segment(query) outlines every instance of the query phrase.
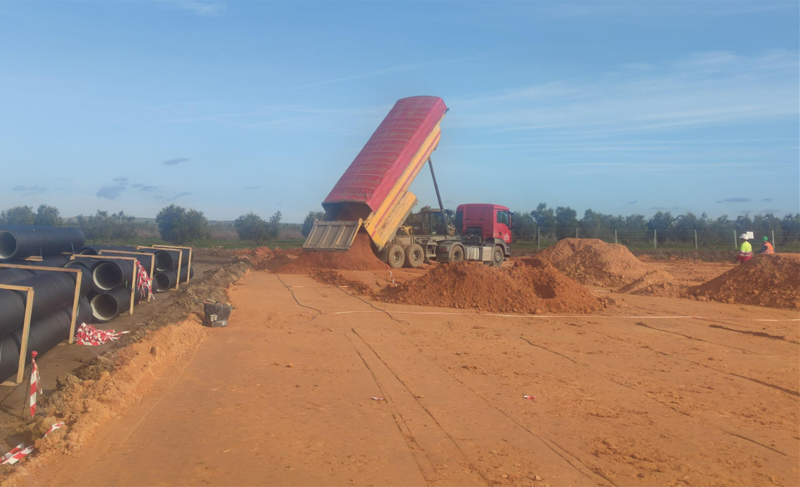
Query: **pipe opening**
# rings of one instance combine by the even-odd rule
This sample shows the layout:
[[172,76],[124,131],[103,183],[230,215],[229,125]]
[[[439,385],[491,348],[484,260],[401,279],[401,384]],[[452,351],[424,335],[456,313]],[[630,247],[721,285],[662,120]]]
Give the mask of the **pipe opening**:
[[0,231],[0,259],[4,259],[9,258],[14,254],[17,248],[17,240],[15,236],[11,233],[7,231]]
[[116,263],[110,262],[101,262],[95,266],[93,273],[93,279],[95,286],[100,289],[106,291],[114,289],[121,285],[124,279],[121,268]]
[[112,295],[106,294],[98,294],[92,298],[90,305],[92,310],[92,314],[95,319],[99,321],[108,321],[114,318],[118,315],[118,304],[116,299]]
[[171,287],[170,278],[165,274],[156,274],[154,281],[155,287],[154,292],[163,292],[167,290]]
[[161,251],[154,254],[156,259],[156,270],[161,271],[161,272],[171,270],[174,266],[174,259],[170,253]]

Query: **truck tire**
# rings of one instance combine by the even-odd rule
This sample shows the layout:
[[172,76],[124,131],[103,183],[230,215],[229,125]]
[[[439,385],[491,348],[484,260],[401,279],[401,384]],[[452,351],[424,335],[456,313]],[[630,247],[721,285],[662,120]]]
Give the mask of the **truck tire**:
[[449,262],[459,262],[464,260],[464,250],[462,246],[458,245],[454,245],[450,247],[449,256]]
[[502,246],[495,246],[492,252],[492,256],[491,265],[495,267],[501,267],[504,260],[504,252]]
[[386,261],[389,266],[396,269],[403,267],[405,260],[405,253],[403,249],[400,245],[392,245],[388,250],[386,256],[387,256]]
[[425,257],[425,253],[421,245],[417,244],[412,244],[405,248],[405,266],[411,268],[416,268],[423,264]]

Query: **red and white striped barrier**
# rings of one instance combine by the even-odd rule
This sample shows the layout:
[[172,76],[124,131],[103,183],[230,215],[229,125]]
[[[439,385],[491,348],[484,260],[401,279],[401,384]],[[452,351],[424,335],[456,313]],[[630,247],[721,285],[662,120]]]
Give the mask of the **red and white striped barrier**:
[[33,418],[36,410],[37,392],[40,391],[40,380],[38,368],[34,358],[39,354],[35,351],[31,351],[32,360],[31,361],[30,390],[29,399],[30,417]]
[[140,293],[139,304],[143,298],[148,297],[152,294],[152,281],[147,274],[144,268],[138,260],[135,261],[136,273],[136,286]]
[[80,345],[99,346],[111,341],[118,340],[123,335],[129,333],[129,331],[117,332],[113,330],[99,330],[92,326],[82,323],[75,335],[76,343]]
[[[32,445],[25,447],[23,442],[0,458],[0,465],[11,465],[15,464],[30,454],[36,446]],[[43,438],[52,432],[64,426],[66,423],[60,422],[55,424],[44,434]]]

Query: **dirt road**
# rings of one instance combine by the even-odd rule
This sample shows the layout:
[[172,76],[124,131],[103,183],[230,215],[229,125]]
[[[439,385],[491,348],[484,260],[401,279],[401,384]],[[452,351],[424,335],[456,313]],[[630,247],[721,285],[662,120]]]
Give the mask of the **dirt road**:
[[238,283],[229,293],[236,308],[228,329],[215,329],[190,360],[159,379],[155,388],[76,457],[59,457],[21,480],[26,485],[611,485],[800,485],[798,467],[800,394],[798,390],[800,343],[797,312],[675,299],[613,295],[622,305],[601,315],[569,317],[502,317],[445,309],[390,305],[372,303],[299,275],[276,275],[255,271]]

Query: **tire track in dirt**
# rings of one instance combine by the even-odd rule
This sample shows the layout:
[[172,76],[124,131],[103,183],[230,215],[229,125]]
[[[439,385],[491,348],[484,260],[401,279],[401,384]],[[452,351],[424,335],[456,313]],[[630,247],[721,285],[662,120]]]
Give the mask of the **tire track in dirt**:
[[[627,388],[650,400],[681,414],[688,417],[692,418],[694,417],[658,400],[637,389],[618,382],[596,371],[588,364],[581,363],[565,355],[533,343],[528,340],[524,337],[521,337],[522,340],[531,345],[561,357],[579,366],[586,368],[596,375],[613,383]],[[722,432],[745,440],[784,456],[788,456],[786,453],[747,437],[729,431],[716,425],[711,425]],[[682,359],[672,355],[656,351],[657,353],[675,358]],[[690,362],[696,365],[704,365],[694,362]]]
[[[550,439],[542,438],[509,415],[486,400],[472,389],[437,365],[432,369],[428,368],[426,377],[430,381],[437,381],[439,391],[446,387],[444,383],[429,377],[431,371],[436,370],[453,380],[467,391],[470,396],[476,396],[493,411],[509,421],[511,425],[504,425],[502,420],[491,421],[487,418],[493,415],[485,411],[475,414],[486,421],[470,425],[473,429],[478,428],[471,434],[479,434],[483,439],[483,446],[486,446],[487,436],[497,436],[502,431],[504,436],[514,436],[514,448],[529,453],[525,456],[522,451],[514,458],[520,462],[525,462],[530,456],[531,448],[538,462],[544,462],[544,458],[554,454],[546,464],[556,471],[547,475],[551,477],[561,477],[566,476],[565,468],[574,473],[568,479],[569,485],[586,485],[587,478],[595,485],[617,485],[611,481],[584,464],[579,458],[573,455]],[[378,354],[374,345],[370,343],[353,328],[353,333],[360,338],[363,342],[406,389],[416,401],[467,458],[472,458],[434,414],[429,406],[423,405],[419,398],[424,397],[411,389],[407,380],[402,379],[394,369],[388,364],[387,359]],[[475,410],[475,404],[463,398],[464,393],[456,390],[444,396],[435,396],[435,405],[444,408],[448,407],[441,402],[451,396],[463,397],[459,404],[472,404],[471,409]],[[465,427],[471,418],[459,415],[459,411],[449,408],[445,416],[450,417],[454,415],[459,417],[458,423]],[[533,435],[543,448],[537,448],[518,436],[520,431],[526,437]],[[477,470],[488,484],[504,483],[512,477],[508,473],[503,479],[488,480],[478,467]],[[471,456],[477,455],[479,460],[483,458],[479,446],[475,445],[478,451]],[[495,443],[500,447],[503,443],[513,441],[505,438]],[[386,350],[390,352],[397,352],[396,342],[394,347]],[[571,456],[580,465],[577,465],[566,457]],[[399,354],[396,358],[408,356],[408,354]],[[548,467],[538,466],[539,472]],[[490,423],[492,427],[490,431],[485,429]],[[391,333],[401,336],[395,329]],[[409,345],[415,346],[412,341],[408,341]],[[557,458],[564,462],[559,465]],[[387,339],[382,334],[380,339]],[[417,385],[425,384],[417,381]],[[573,477],[576,473],[580,477]]]

